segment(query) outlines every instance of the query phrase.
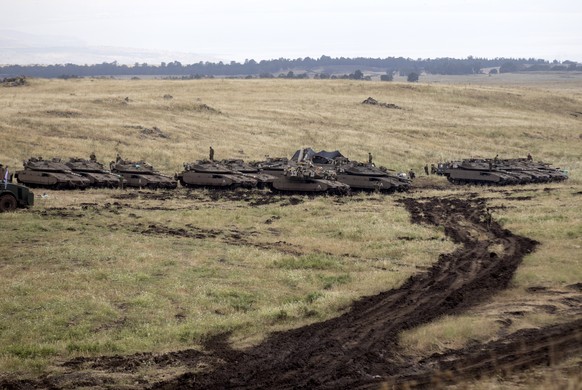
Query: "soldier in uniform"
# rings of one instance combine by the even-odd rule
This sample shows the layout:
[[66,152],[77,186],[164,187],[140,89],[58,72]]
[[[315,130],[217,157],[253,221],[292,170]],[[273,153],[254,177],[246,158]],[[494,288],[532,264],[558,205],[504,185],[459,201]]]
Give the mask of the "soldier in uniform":
[[426,175],[428,176],[429,174],[429,169],[428,164],[425,164],[424,169]]
[[529,153],[528,152],[527,159],[528,161],[532,161],[533,159],[532,155]]
[[491,210],[488,208],[486,208],[485,223],[486,221],[487,227],[491,227],[492,221],[492,217]]
[[431,174],[437,174],[437,169],[434,163],[432,164],[431,165]]
[[414,179],[415,179],[415,174],[413,170],[411,169],[410,168],[408,175],[411,180]]
[[92,152],[90,156],[90,160],[94,162],[96,161],[96,156],[94,152]]
[[210,161],[214,161],[214,150],[212,146],[210,146],[209,151],[209,159]]
[[368,158],[369,164],[372,164],[373,160],[373,157],[370,151],[368,154]]

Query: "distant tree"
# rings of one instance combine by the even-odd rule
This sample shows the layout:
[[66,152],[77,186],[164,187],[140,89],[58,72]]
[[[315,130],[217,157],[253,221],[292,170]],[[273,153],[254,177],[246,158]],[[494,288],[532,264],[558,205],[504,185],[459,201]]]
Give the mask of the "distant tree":
[[408,74],[407,79],[408,82],[418,82],[419,78],[419,74],[415,72],[412,72]]
[[508,73],[517,72],[519,69],[517,64],[513,62],[505,62],[500,66],[499,73]]
[[326,73],[320,73],[319,76],[320,79],[330,79],[331,75],[330,77],[330,74]]
[[490,75],[497,74],[498,74],[498,70],[496,68],[492,68],[489,72]]
[[358,80],[362,80],[364,76],[362,72],[358,68],[353,74],[353,79]]
[[289,78],[295,78],[295,75],[293,71],[290,71],[288,72],[286,77]]
[[273,74],[266,72],[264,72],[259,74],[259,78],[266,79],[274,78]]

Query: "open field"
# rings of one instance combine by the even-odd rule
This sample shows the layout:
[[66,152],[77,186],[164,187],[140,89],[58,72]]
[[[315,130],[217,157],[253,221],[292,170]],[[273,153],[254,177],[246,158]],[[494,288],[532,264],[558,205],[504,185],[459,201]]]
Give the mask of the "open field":
[[[313,387],[333,382],[339,387],[376,387],[407,380],[424,381],[433,370],[453,370],[463,386],[508,388],[538,384],[580,385],[579,369],[582,363],[576,354],[555,351],[554,367],[539,369],[539,356],[528,350],[521,366],[506,365],[499,356],[499,371],[483,365],[484,380],[469,369],[447,368],[444,359],[463,359],[477,348],[489,355],[500,348],[495,342],[525,343],[519,334],[526,334],[531,345],[582,347],[579,322],[582,318],[582,161],[582,76],[576,75],[567,80],[491,82],[414,84],[323,80],[208,80],[186,81],[136,80],[30,80],[26,87],[0,88],[0,161],[15,171],[26,157],[85,157],[94,151],[100,161],[109,162],[118,153],[129,160],[145,159],[166,174],[180,171],[183,162],[206,157],[211,144],[218,158],[261,159],[265,156],[289,156],[301,146],[340,151],[354,160],[365,160],[370,150],[376,163],[401,171],[413,168],[419,173],[423,164],[468,156],[524,157],[527,153],[570,171],[570,179],[564,183],[505,187],[453,187],[440,177],[420,178],[411,194],[357,194],[346,198],[273,195],[263,191],[214,192],[205,190],[147,191],[130,190],[36,191],[34,208],[0,216],[0,387],[7,384],[35,387],[164,387],[202,383],[215,388],[245,380],[248,387],[279,387],[255,372],[271,363],[290,375],[281,379]],[[371,377],[344,383],[322,368],[316,377],[309,369],[323,363],[339,372],[369,372]],[[359,104],[368,96],[400,106],[401,110]],[[356,368],[346,363],[347,350],[363,358]],[[475,265],[448,267],[445,259],[465,259]],[[482,219],[485,206],[492,211],[494,226],[485,226]],[[433,285],[429,276],[441,272],[443,288]],[[443,290],[460,297],[451,304],[439,295]],[[498,273],[492,273],[486,253],[502,267]],[[375,306],[366,306],[373,296],[387,298]],[[142,130],[156,127],[166,136],[160,137]],[[557,341],[564,328],[573,337]],[[525,368],[536,379],[535,383],[522,376]],[[344,347],[322,342],[328,336]],[[362,314],[376,312],[375,323]],[[280,352],[281,362],[266,352]],[[463,277],[449,278],[451,268]],[[292,377],[290,367],[303,367]]]

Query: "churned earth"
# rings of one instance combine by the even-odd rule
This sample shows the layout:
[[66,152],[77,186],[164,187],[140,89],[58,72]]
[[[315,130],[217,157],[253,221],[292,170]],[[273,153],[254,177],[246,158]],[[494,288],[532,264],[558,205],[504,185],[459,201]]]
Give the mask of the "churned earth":
[[[287,331],[274,333],[259,344],[242,350],[232,348],[229,343],[229,333],[206,339],[203,350],[185,350],[159,354],[143,353],[125,356],[81,357],[62,363],[55,372],[32,380],[6,378],[0,379],[0,388],[18,389],[33,388],[140,388],[163,389],[190,388],[218,389],[231,388],[318,388],[322,389],[353,388],[391,388],[432,387],[436,384],[452,384],[498,372],[506,373],[554,363],[582,352],[582,321],[579,317],[582,297],[580,285],[569,286],[569,291],[553,292],[543,288],[531,290],[532,294],[557,294],[568,304],[552,306],[552,313],[575,311],[576,320],[539,329],[529,329],[503,335],[496,340],[485,343],[474,343],[462,349],[420,358],[405,355],[398,345],[398,336],[402,332],[430,322],[444,315],[456,314],[483,302],[507,287],[524,256],[536,249],[537,241],[511,233],[492,219],[485,200],[472,193],[462,197],[455,196],[404,198],[398,201],[410,212],[413,223],[441,226],[448,237],[460,246],[453,253],[439,255],[439,261],[425,271],[410,277],[401,287],[357,300],[348,311],[336,318]],[[178,230],[159,225],[137,225],[133,227],[144,234],[221,236],[225,242],[244,241],[245,232],[202,231],[194,228]],[[148,377],[139,374],[144,369],[160,370],[161,375]],[[265,197],[264,202],[282,201],[278,198]],[[108,208],[123,207],[114,203]]]

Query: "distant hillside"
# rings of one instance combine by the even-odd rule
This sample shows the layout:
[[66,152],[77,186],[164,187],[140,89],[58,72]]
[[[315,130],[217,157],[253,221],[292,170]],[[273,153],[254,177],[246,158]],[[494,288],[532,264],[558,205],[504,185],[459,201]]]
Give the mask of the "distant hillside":
[[428,59],[414,59],[399,57],[377,58],[351,58],[322,56],[318,59],[310,58],[287,59],[283,58],[262,61],[246,60],[242,63],[233,61],[229,63],[217,62],[201,62],[185,65],[178,61],[153,65],[135,63],[133,66],[121,65],[115,62],[87,65],[66,64],[44,65],[12,65],[0,66],[1,77],[26,76],[48,78],[65,78],[111,76],[142,76],[192,78],[213,77],[248,77],[271,78],[275,77],[294,78],[348,78],[361,79],[371,74],[390,76],[394,74],[406,75],[412,72],[419,73],[450,75],[462,75],[483,73],[485,69],[494,69],[494,72],[539,71],[567,71],[582,70],[582,65],[569,61],[562,62],[531,58],[527,59],[499,58],[491,59],[470,57],[463,59],[446,58]]

